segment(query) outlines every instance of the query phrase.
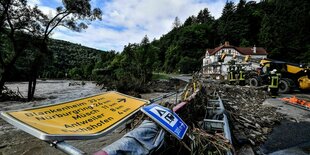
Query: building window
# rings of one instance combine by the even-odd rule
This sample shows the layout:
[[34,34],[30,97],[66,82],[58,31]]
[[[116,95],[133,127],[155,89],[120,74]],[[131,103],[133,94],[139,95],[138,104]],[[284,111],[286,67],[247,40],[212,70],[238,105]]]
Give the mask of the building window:
[[231,54],[231,50],[228,50],[228,54]]

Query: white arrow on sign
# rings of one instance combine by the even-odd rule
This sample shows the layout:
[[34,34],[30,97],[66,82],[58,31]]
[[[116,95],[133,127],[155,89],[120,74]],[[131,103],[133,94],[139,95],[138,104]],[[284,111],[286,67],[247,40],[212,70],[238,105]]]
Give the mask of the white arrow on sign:
[[167,110],[160,107],[154,107],[151,109],[149,110],[154,113],[154,114],[158,116],[168,124],[172,127],[177,123],[177,120],[170,111],[167,111]]

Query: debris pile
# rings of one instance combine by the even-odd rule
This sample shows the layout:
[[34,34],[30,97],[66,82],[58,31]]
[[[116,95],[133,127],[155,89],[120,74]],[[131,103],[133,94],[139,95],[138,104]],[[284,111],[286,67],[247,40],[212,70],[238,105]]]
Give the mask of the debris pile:
[[180,109],[177,113],[189,127],[187,133],[187,134],[181,142],[175,139],[171,139],[167,138],[165,140],[168,146],[173,146],[173,148],[168,148],[165,153],[166,154],[210,154],[217,155],[224,154],[233,148],[228,139],[224,135],[224,131],[216,131],[210,132],[203,128],[203,120],[207,114],[207,110],[208,98],[206,91],[207,91],[203,85],[198,92],[193,98],[189,97],[186,99],[188,103],[184,108]]
[[[227,151],[232,149],[232,145],[230,144],[229,140],[225,138],[223,131],[209,132],[203,128],[203,121],[206,115],[207,109],[207,104],[208,98],[205,87],[203,86],[196,88],[200,90],[194,95],[196,97],[191,97],[193,92],[189,94],[186,100],[187,104],[177,112],[177,113],[188,126],[187,134],[184,137],[182,141],[175,138],[169,134],[166,134],[165,138],[165,145],[161,149],[157,150],[155,154],[211,154],[215,155],[226,154]],[[142,122],[142,120],[147,119],[145,115],[141,114],[134,118],[132,122],[129,126],[133,127]],[[166,102],[160,104],[171,109],[175,106],[175,104]]]
[[[200,87],[196,86],[196,88],[200,89],[194,98],[189,97],[185,99],[188,103],[181,109],[177,113],[189,127],[186,135],[182,141],[176,139],[167,134],[165,138],[166,147],[165,147],[156,153],[161,154],[224,154],[231,149],[235,154],[234,149],[239,150],[239,147],[251,145],[255,148],[265,141],[267,140],[267,135],[271,132],[273,127],[280,122],[284,115],[277,113],[274,107],[263,106],[263,101],[267,98],[267,94],[263,89],[265,88],[255,88],[247,87],[233,86],[212,82],[212,84],[205,82]],[[210,132],[204,128],[203,124],[209,110],[208,109],[212,107],[210,103],[218,99],[217,95],[220,96],[224,103],[225,108],[230,121],[230,128],[234,137],[233,142],[237,144],[233,148],[228,139],[225,138],[223,131],[217,130]],[[173,107],[175,104],[170,103],[165,107]],[[191,90],[189,87],[184,90]],[[188,86],[192,86],[190,83]]]
[[[195,141],[196,144],[202,144],[204,145],[199,145],[196,150],[192,150],[192,154],[202,154],[200,153],[209,154],[221,154],[221,153],[225,154],[224,152],[229,150],[232,149],[232,145],[230,144],[228,139],[225,138],[222,134],[216,133],[212,134],[207,132],[204,130],[197,128],[193,128],[193,134],[195,137],[196,138]],[[215,149],[210,149],[210,148],[214,148]]]
[[16,92],[9,89],[5,86],[4,87],[0,95],[0,101],[24,101],[25,99],[21,93],[18,91],[20,90],[16,91]]
[[75,82],[71,82],[67,85],[70,86],[84,86],[86,83],[83,81],[79,82],[77,81],[73,81]]
[[257,146],[266,140],[266,136],[271,132],[274,125],[278,124],[283,117],[283,115],[277,112],[275,108],[261,105],[267,96],[266,92],[260,89],[254,89],[250,87],[246,87],[223,85],[213,85],[210,89],[215,91],[216,89],[219,94],[224,100],[225,104],[224,104],[227,111],[230,115],[230,119],[232,127],[232,131],[234,136],[239,144],[249,143],[253,146]]

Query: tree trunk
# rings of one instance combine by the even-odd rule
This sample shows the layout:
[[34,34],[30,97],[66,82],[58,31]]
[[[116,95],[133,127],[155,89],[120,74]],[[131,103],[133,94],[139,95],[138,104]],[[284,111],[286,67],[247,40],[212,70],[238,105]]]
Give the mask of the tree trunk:
[[32,92],[31,93],[32,89],[32,81],[30,77],[28,85],[28,91],[27,100],[30,101],[33,99],[32,94],[31,96]]
[[39,52],[37,56],[35,58],[31,68],[29,81],[28,92],[28,101],[31,101],[34,97],[34,95],[36,87],[36,82],[39,72],[40,67],[44,65],[44,55],[45,57],[48,53],[48,49],[47,44],[44,40],[43,42],[40,46]]
[[31,93],[33,99],[35,91],[36,86],[37,74],[34,78],[33,76],[33,81],[32,94]]
[[5,69],[4,71],[1,75],[0,86],[0,95],[2,95],[2,92],[4,88],[5,83],[7,80],[7,72]]
[[2,75],[1,73],[0,88],[0,95],[1,95],[4,88],[5,82],[7,82],[10,71],[13,69],[13,65],[9,65],[11,64],[4,66],[3,71]]
[[34,99],[34,95],[36,86],[36,77],[32,77],[29,79],[28,92],[28,101],[30,101]]
[[39,68],[43,62],[41,54],[39,54],[35,59],[33,64],[32,65],[29,75],[29,79],[28,92],[28,101],[29,101],[33,100],[36,86],[36,81],[38,74],[38,72]]

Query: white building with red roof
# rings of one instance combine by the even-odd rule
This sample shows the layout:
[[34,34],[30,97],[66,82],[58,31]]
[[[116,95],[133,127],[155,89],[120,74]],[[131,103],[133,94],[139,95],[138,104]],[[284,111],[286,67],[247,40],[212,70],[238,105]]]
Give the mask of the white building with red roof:
[[[236,47],[229,44],[229,42],[225,42],[225,44],[220,46],[213,49],[207,49],[206,52],[205,57],[203,60],[203,71],[204,75],[215,76],[217,79],[221,77],[226,77],[227,73],[228,64],[231,60],[235,60],[236,63],[245,63],[244,61],[247,56],[250,56],[252,61],[251,60],[250,66],[254,67],[254,68],[259,66],[259,61],[262,59],[267,58],[267,53],[265,49],[261,47]],[[226,57],[223,61],[224,62],[219,62],[219,61],[224,53]]]

